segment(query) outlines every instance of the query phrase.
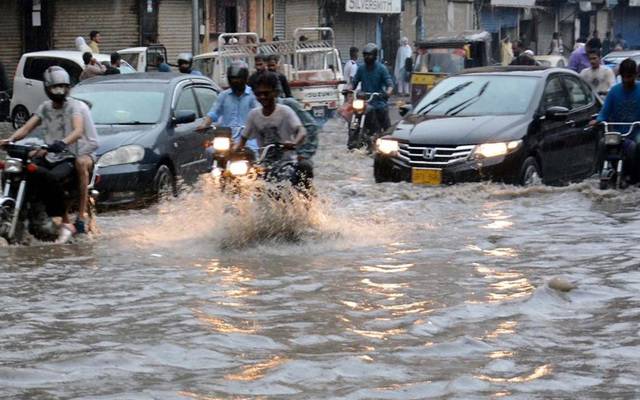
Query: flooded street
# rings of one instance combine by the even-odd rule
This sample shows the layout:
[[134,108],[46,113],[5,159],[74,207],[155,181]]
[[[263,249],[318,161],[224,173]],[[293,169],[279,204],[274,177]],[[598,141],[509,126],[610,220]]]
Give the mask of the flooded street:
[[[369,156],[347,153],[345,128],[333,121],[325,128],[316,162],[318,198],[313,205],[297,204],[285,210],[271,204],[240,202],[232,208],[204,183],[190,193],[148,209],[101,214],[100,237],[66,246],[50,245],[0,248],[0,399],[277,399],[572,398],[638,398],[640,366],[640,210],[640,189],[601,192],[594,180],[562,188],[536,187],[527,189],[495,184],[466,184],[448,187],[418,187],[407,183],[375,185]],[[577,286],[566,293],[552,288],[547,283],[558,276]]]

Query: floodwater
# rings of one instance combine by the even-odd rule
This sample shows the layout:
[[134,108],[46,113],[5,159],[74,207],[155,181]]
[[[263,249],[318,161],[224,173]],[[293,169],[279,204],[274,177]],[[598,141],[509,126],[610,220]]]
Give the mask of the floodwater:
[[[640,190],[599,192],[595,180],[560,188],[536,187],[527,189],[495,184],[470,184],[435,188],[373,183],[370,157],[346,154],[344,128],[333,122],[324,132],[316,166],[318,198],[311,206],[299,202],[285,209],[272,203],[239,201],[232,206],[203,183],[193,192],[145,210],[110,213],[100,216],[101,235],[93,239],[65,246],[48,245],[0,248],[0,399],[445,399],[640,398],[640,349]],[[566,293],[548,285],[557,276],[576,286]]]

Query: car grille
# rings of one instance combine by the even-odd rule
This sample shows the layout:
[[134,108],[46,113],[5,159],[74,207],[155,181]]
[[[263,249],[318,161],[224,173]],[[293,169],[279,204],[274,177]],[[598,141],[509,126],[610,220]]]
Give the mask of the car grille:
[[474,145],[454,146],[438,145],[420,145],[400,143],[399,148],[398,157],[412,167],[425,168],[443,168],[449,165],[467,160],[471,153],[475,147]]

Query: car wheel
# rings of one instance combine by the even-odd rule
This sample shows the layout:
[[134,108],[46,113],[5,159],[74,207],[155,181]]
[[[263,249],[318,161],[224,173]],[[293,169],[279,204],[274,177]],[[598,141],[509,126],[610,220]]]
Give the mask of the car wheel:
[[162,199],[170,197],[177,197],[177,190],[176,181],[175,177],[170,169],[166,164],[162,164],[158,169],[155,176],[154,181],[155,188],[154,186],[155,195],[157,199]]
[[28,110],[23,106],[17,106],[14,110],[12,116],[12,122],[14,129],[18,129],[26,124],[30,116]]
[[393,181],[392,177],[391,172],[388,168],[386,168],[377,161],[379,160],[375,160],[374,163],[374,178],[376,183],[381,183],[386,182]]
[[530,186],[540,184],[542,180],[540,169],[537,162],[534,157],[528,157],[523,163],[520,172],[520,184],[524,186]]

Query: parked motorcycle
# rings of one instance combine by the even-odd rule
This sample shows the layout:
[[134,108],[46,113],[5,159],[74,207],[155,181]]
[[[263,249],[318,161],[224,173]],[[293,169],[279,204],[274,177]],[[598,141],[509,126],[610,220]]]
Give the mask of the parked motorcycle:
[[627,178],[629,172],[624,170],[625,159],[625,153],[624,149],[627,138],[635,129],[640,127],[640,120],[632,123],[618,123],[602,122],[604,129],[604,136],[603,140],[604,150],[604,154],[603,165],[600,174],[600,189],[605,190],[609,188],[617,189],[625,188],[628,184]]
[[348,139],[348,150],[364,147],[373,152],[373,147],[378,136],[382,133],[382,129],[377,120],[371,121],[367,120],[368,105],[374,98],[383,96],[385,94],[377,93],[366,93],[362,92],[358,93],[354,91],[345,91],[344,94],[353,93],[354,97],[352,104],[353,113],[349,124]]
[[[58,235],[58,230],[46,213],[46,208],[42,200],[29,190],[28,183],[28,175],[37,173],[39,166],[34,163],[30,155],[34,150],[47,149],[47,146],[35,145],[27,145],[11,143],[3,147],[8,156],[4,161],[0,162],[1,178],[3,190],[0,199],[0,235],[10,243],[22,243],[26,238],[26,232],[30,233],[37,239],[43,241],[54,241]],[[63,184],[66,205],[70,209],[77,208],[78,191],[77,177],[74,172]],[[89,194],[89,216],[92,221],[95,215],[95,200],[99,193],[93,189],[97,178],[95,166],[88,188]],[[75,155],[65,152],[63,153],[49,153],[47,157],[57,162],[75,160]],[[89,222],[89,227],[93,226],[93,221]]]

